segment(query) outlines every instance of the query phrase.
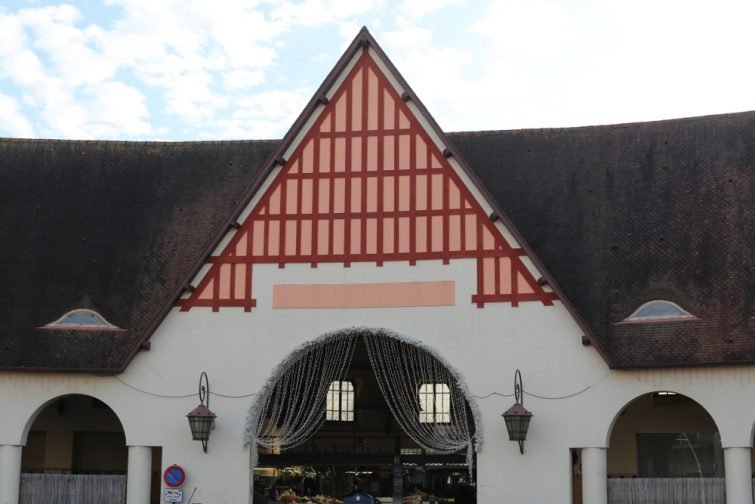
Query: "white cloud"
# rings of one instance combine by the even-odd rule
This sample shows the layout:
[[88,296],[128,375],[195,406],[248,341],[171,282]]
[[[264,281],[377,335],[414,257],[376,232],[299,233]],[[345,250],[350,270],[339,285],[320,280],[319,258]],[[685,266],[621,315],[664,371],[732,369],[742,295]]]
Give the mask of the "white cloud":
[[33,127],[29,120],[20,112],[18,105],[15,99],[0,92],[0,135],[6,136],[31,138],[35,136]]

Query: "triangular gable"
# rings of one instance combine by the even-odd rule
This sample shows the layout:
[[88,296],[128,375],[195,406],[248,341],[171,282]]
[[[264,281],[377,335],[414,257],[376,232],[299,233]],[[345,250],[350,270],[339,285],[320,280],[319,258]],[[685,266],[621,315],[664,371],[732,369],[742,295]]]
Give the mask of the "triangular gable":
[[366,43],[352,65],[348,67],[331,99],[321,98],[324,108],[301,138],[289,158],[276,160],[282,167],[221,252],[207,259],[209,269],[193,292],[176,303],[184,311],[194,307],[242,307],[249,312],[256,304],[253,282],[254,264],[276,264],[281,267],[293,263],[334,263],[373,262],[379,267],[386,261],[408,261],[440,260],[445,264],[454,259],[469,258],[477,260],[477,290],[470,300],[480,306],[490,302],[508,302],[515,306],[520,302],[535,301],[548,305],[558,298],[555,293],[540,286],[522,260],[527,255],[518,244],[512,246],[474,196],[429,133],[396,90]]

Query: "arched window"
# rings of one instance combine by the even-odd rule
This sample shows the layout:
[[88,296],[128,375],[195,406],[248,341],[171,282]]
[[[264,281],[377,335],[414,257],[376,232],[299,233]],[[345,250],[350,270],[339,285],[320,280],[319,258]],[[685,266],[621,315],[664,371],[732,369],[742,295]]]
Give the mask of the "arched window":
[[628,317],[620,323],[643,322],[672,321],[693,320],[698,319],[675,303],[665,300],[653,300],[643,304],[638,308]]
[[44,329],[79,330],[79,329],[108,330],[121,330],[116,326],[107,321],[103,316],[92,310],[86,309],[76,309],[66,313],[56,320],[42,327]]
[[450,390],[447,384],[441,383],[427,383],[421,385],[419,389],[420,415],[420,423],[446,423],[450,422]]
[[331,421],[354,421],[354,387],[352,381],[333,381],[330,385],[327,395],[326,403],[326,420]]

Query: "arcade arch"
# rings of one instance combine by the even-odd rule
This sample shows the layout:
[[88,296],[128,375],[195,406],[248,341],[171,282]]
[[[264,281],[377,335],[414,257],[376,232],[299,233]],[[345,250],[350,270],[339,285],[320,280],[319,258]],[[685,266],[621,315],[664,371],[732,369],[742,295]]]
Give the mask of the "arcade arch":
[[149,494],[151,502],[159,502],[159,477],[161,453],[160,448],[126,446],[126,435],[120,419],[113,409],[100,399],[84,394],[68,394],[55,397],[42,404],[29,418],[22,433],[22,443],[20,467],[19,502],[23,504],[35,502],[86,503],[104,502],[125,503],[127,491],[137,490],[126,475],[132,472],[134,449],[149,451],[151,474],[146,483],[151,489],[147,488],[143,495]]
[[[368,490],[377,495],[399,497],[408,493],[427,491],[440,495],[474,491],[464,486],[470,478],[469,469],[473,469],[474,452],[481,444],[479,410],[458,372],[432,348],[421,342],[384,329],[360,328],[328,333],[295,349],[273,372],[251,408],[247,426],[247,439],[252,445],[252,459],[258,491],[273,492],[291,488],[298,493],[341,496],[350,490],[353,476],[360,476]],[[343,408],[334,407],[332,400],[336,395],[349,401]],[[336,415],[334,411],[349,411],[348,416]]]

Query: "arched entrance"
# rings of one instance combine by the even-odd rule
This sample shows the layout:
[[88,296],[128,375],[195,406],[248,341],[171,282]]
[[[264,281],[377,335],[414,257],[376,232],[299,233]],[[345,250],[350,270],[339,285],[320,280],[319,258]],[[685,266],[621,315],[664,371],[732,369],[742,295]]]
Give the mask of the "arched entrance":
[[692,502],[725,503],[724,458],[718,428],[710,415],[699,403],[684,395],[668,391],[657,391],[640,396],[623,408],[614,422],[607,455],[608,491],[608,503],[637,502],[640,495],[650,502]]
[[250,411],[247,440],[258,446],[259,459],[255,471],[256,492],[271,495],[291,491],[299,495],[320,496],[323,502],[342,497],[351,490],[355,481],[371,494],[391,502],[420,497],[424,494],[457,499],[457,502],[475,502],[473,486],[468,484],[474,473],[474,450],[480,447],[479,414],[458,374],[432,349],[419,342],[388,331],[362,328],[327,334],[295,350],[275,370]]
[[[44,404],[30,421],[21,459],[20,504],[29,504],[43,502],[53,504],[126,503],[128,455],[124,430],[118,417],[110,407],[100,400],[91,396],[75,394],[58,397]],[[152,460],[158,465],[152,470],[159,471],[159,455]],[[152,493],[154,502],[159,495],[159,486]]]

